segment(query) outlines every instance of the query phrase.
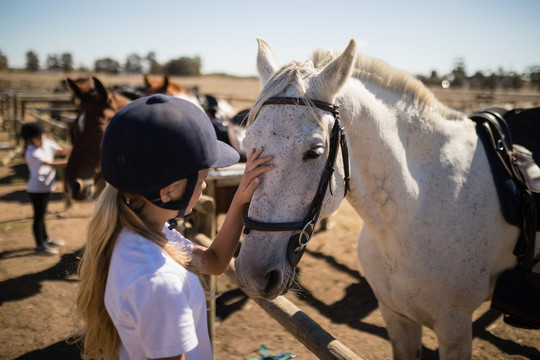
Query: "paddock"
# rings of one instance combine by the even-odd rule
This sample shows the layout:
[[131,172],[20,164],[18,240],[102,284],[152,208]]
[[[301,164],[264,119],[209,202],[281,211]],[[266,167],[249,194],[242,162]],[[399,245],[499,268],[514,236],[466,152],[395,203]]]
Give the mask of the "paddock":
[[[229,276],[232,270],[218,278],[216,320],[214,343],[216,359],[243,359],[260,356],[258,346],[263,343],[274,353],[281,351],[290,352],[302,359],[329,358],[348,359],[386,359],[391,357],[390,345],[374,298],[368,285],[358,271],[355,246],[362,222],[346,202],[338,211],[335,228],[316,233],[305,256],[299,266],[298,289],[272,303],[260,306],[262,301],[247,298],[239,290]],[[63,340],[74,333],[70,313],[74,289],[76,282],[73,273],[66,272],[66,264],[75,256],[82,245],[81,232],[91,208],[92,203],[81,203],[68,213],[63,213],[59,194],[55,195],[48,220],[51,225],[51,232],[69,243],[61,252],[62,257],[37,258],[31,254],[32,242],[30,227],[31,208],[24,196],[24,165],[16,156],[11,163],[1,169],[0,201],[3,209],[0,220],[0,324],[0,358],[13,358],[38,359],[47,354],[76,353],[73,347],[68,347]],[[485,304],[475,313],[473,328],[473,358],[525,358],[532,359],[540,357],[540,331],[528,331],[511,328],[502,323],[501,315]],[[424,359],[436,359],[437,344],[433,333],[424,331]],[[313,351],[310,347],[333,346],[338,343],[351,352],[333,357]],[[10,143],[10,148],[2,150],[2,159],[14,148],[12,139],[5,130],[1,142]],[[315,338],[315,326],[308,319],[317,323],[325,334]],[[280,314],[277,322],[267,312]],[[30,119],[31,113],[26,107],[25,118]],[[199,235],[189,234],[193,238],[204,239]],[[218,225],[222,214],[217,214],[216,222]],[[42,313],[44,308],[51,309],[47,314]],[[299,340],[292,336],[291,332],[299,335]],[[309,340],[315,340],[315,345],[309,345]],[[66,359],[75,357],[56,357]]]

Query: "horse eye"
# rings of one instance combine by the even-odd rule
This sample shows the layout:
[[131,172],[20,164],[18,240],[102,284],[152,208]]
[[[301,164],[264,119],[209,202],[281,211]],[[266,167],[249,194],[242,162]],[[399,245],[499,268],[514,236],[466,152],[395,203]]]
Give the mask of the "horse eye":
[[310,148],[304,155],[303,160],[310,160],[315,159],[322,155],[324,152],[324,148],[321,146],[316,146],[318,147]]

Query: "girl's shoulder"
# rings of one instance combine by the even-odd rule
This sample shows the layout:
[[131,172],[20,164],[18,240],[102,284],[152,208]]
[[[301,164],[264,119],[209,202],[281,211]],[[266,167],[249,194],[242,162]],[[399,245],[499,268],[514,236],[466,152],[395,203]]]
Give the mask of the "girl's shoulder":
[[194,245],[190,240],[184,237],[181,233],[174,229],[169,229],[168,223],[165,223],[162,231],[170,242],[179,250],[185,252],[190,256],[192,254]]
[[50,138],[45,138],[43,143],[43,147],[47,147],[54,150],[55,151],[59,149],[60,147],[60,145],[53,140],[49,139]]

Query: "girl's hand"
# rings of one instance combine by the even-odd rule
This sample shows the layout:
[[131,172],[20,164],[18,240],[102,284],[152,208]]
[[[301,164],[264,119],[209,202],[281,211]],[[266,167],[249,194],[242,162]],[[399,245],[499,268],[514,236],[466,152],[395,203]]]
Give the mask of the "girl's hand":
[[274,158],[270,156],[259,158],[264,149],[262,146],[258,149],[252,149],[247,156],[245,171],[237,191],[236,196],[241,204],[246,204],[250,202],[253,194],[260,182],[260,178],[258,176],[265,172],[269,171],[275,167],[268,163]]

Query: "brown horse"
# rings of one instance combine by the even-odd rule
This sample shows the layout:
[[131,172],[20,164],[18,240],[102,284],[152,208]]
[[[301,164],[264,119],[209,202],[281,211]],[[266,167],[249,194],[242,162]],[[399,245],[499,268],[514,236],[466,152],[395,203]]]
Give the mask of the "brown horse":
[[143,77],[144,79],[144,84],[147,95],[159,94],[164,94],[184,99],[189,101],[197,105],[202,109],[201,104],[197,96],[197,91],[187,88],[176,82],[170,80],[168,74],[164,74],[163,78],[159,77],[151,77],[145,74]]
[[65,171],[64,184],[66,199],[66,207],[70,206],[73,199],[81,200],[94,198],[100,192],[104,185],[101,175],[100,164],[101,142],[105,128],[116,112],[131,101],[127,97],[108,91],[98,79],[93,77],[93,89],[89,81],[74,81],[68,78],[67,82],[73,93],[75,103],[79,105],[78,115],[71,127],[71,132],[73,148]]

